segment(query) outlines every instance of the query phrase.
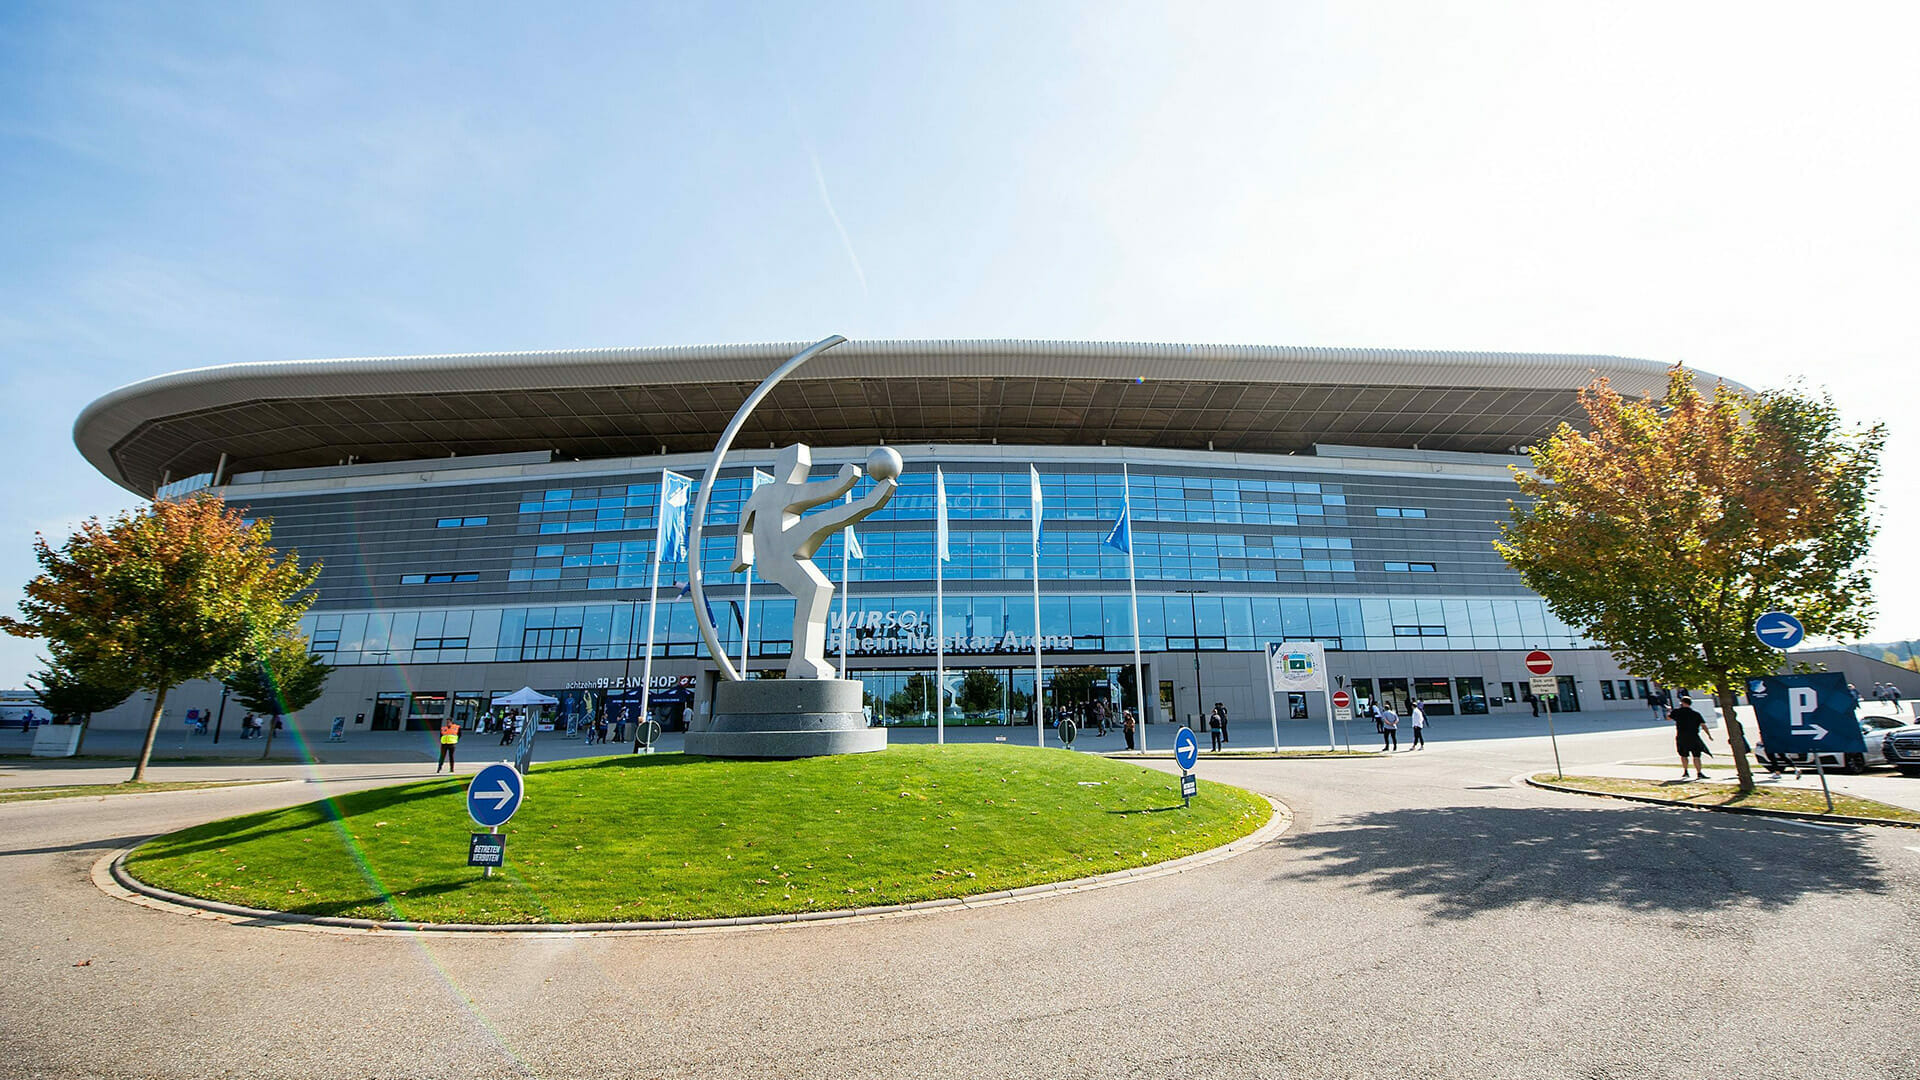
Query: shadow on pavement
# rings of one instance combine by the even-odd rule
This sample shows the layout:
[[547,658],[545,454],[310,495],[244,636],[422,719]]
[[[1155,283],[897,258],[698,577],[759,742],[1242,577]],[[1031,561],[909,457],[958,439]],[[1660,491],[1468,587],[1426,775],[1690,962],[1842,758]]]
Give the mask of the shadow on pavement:
[[1377,812],[1280,842],[1303,856],[1285,877],[1336,880],[1353,888],[1427,901],[1436,918],[1461,918],[1522,904],[1604,904],[1635,911],[1697,912],[1743,905],[1786,906],[1806,895],[1844,890],[1886,892],[1889,884],[1866,852],[1863,835],[1850,831],[1788,837],[1771,825],[1704,813],[1667,811],[1447,807]]
[[111,850],[128,846],[151,837],[154,833],[142,833],[117,837],[95,838],[62,845],[53,845],[30,848],[18,848],[0,849],[0,857],[38,855],[91,850]]

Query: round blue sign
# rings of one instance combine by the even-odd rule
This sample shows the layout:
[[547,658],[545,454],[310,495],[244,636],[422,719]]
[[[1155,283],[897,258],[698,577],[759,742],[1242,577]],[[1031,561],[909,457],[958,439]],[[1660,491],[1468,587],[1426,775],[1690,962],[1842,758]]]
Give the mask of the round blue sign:
[[1772,611],[1760,616],[1754,623],[1755,636],[1769,647],[1786,650],[1798,645],[1805,636],[1804,627],[1795,617],[1785,611]]
[[510,764],[496,763],[487,766],[474,776],[467,790],[467,808],[473,821],[481,826],[491,828],[505,823],[514,815],[524,796],[524,782],[518,771]]
[[1190,728],[1184,726],[1177,732],[1174,742],[1176,763],[1184,770],[1190,770],[1196,764],[1199,752],[1197,738]]

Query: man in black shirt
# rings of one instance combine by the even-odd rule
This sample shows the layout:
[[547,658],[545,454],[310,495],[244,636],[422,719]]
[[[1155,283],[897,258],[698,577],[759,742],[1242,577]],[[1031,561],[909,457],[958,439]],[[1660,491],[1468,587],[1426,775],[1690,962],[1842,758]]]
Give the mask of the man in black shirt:
[[1697,779],[1706,780],[1701,763],[1701,756],[1708,753],[1702,734],[1705,724],[1703,716],[1693,709],[1690,696],[1682,694],[1679,699],[1680,705],[1668,713],[1676,728],[1676,747],[1682,763],[1682,780],[1688,779],[1687,769],[1688,757],[1692,758],[1694,775]]

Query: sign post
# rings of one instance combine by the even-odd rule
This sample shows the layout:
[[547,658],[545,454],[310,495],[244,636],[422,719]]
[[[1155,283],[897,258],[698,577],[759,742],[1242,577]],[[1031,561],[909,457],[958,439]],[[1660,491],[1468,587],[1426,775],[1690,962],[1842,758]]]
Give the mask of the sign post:
[[[1343,729],[1350,731],[1351,709],[1352,700],[1349,694],[1344,689],[1335,692],[1330,696],[1329,701],[1332,707],[1332,718],[1340,721]],[[1350,737],[1349,733],[1348,744],[1348,749],[1351,750]]]
[[469,865],[484,866],[484,876],[491,877],[494,868],[504,864],[504,839],[498,836],[499,827],[512,817],[524,799],[524,778],[512,764],[496,763],[487,766],[474,775],[467,788],[467,808],[471,819],[477,824],[488,829],[487,834],[475,834],[470,838]]
[[1197,782],[1190,772],[1198,760],[1198,747],[1197,738],[1190,727],[1182,726],[1176,734],[1174,744],[1176,762],[1182,770],[1181,787],[1184,807],[1190,807],[1190,800],[1197,791]]
[[[1319,642],[1296,642],[1291,644],[1269,643],[1268,654],[1273,693],[1290,692],[1320,691],[1327,708],[1330,750],[1336,746],[1335,741],[1331,700],[1325,697],[1330,689],[1327,682],[1324,644]],[[1274,724],[1274,738],[1276,754],[1279,750],[1276,710]],[[1270,695],[1270,709],[1274,700]]]
[[1533,650],[1526,655],[1523,662],[1530,675],[1530,692],[1537,699],[1544,697],[1547,701],[1546,715],[1556,766],[1557,777],[1565,779],[1557,744],[1557,736],[1553,720],[1554,704],[1557,698],[1558,682],[1552,674],[1554,663],[1550,654],[1542,650]]

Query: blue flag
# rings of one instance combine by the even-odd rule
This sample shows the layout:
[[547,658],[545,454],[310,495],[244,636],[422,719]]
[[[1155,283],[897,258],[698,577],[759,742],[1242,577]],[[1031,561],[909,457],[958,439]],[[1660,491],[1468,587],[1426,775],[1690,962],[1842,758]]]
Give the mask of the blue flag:
[[690,478],[663,469],[661,482],[656,551],[656,562],[679,563],[687,559],[688,511],[692,482]]
[[1123,503],[1123,508],[1103,543],[1120,551],[1131,553],[1130,523],[1130,507]]

